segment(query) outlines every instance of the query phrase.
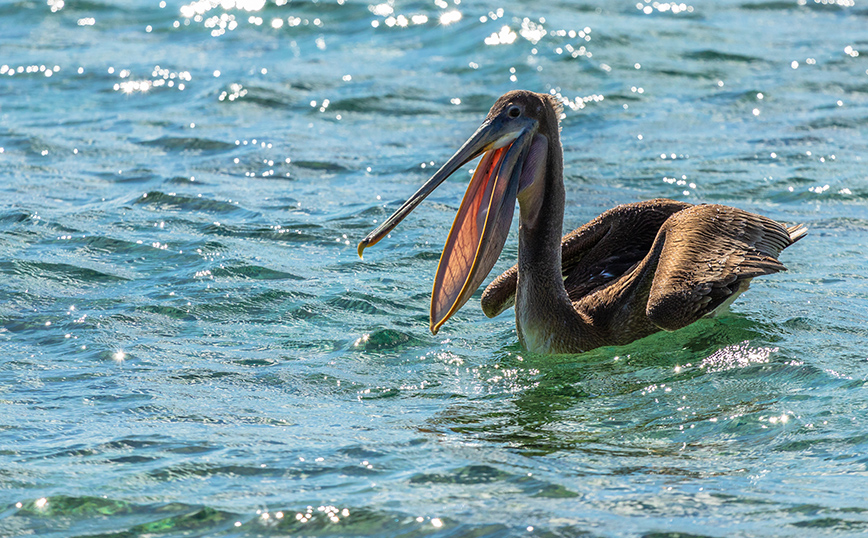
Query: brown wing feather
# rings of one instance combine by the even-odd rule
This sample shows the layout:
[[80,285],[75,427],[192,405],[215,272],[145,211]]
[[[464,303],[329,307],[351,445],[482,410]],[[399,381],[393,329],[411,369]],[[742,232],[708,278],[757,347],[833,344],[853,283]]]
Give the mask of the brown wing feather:
[[[572,301],[576,301],[618,278],[646,256],[661,226],[671,215],[691,206],[691,204],[665,199],[656,199],[648,201],[618,206],[605,212],[593,220],[563,237],[562,242],[562,270],[568,295]],[[482,309],[488,317],[493,317],[514,305],[517,276],[516,264],[495,279],[485,290],[482,297]]]
[[788,229],[768,218],[726,206],[714,205],[693,206],[671,217],[661,229],[659,238],[663,243],[655,272],[647,277],[653,278],[646,311],[649,320],[660,328],[674,330],[685,326],[712,312],[735,293],[742,291],[751,278],[786,270],[776,258],[782,250],[805,235],[806,230],[799,226]]
[[[571,301],[575,302],[622,276],[646,257],[662,225],[674,214],[692,206],[692,204],[666,199],[656,199],[648,201],[621,205],[605,212],[593,221],[564,237],[562,244],[562,268],[565,279],[564,284]],[[585,229],[597,230],[594,234],[587,233]]]

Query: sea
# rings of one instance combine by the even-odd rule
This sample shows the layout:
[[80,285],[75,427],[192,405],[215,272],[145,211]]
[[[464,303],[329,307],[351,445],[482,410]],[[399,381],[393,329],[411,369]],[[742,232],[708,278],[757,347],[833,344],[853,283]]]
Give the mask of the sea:
[[[572,1],[446,0],[1,0],[0,5],[0,537],[77,537],[846,537],[868,535],[868,4],[863,0]],[[787,271],[756,279],[726,314],[622,346],[557,357],[527,353],[519,344],[512,310],[488,320],[479,307],[480,290],[435,336],[428,331],[428,302],[439,255],[473,168],[471,163],[450,178],[393,232],[359,259],[356,244],[406,200],[477,128],[498,96],[514,88],[549,93],[565,103],[561,137],[565,154],[566,233],[618,204],[658,198],[729,205],[810,229],[806,237],[780,254]],[[518,229],[515,225],[490,279],[516,262]]]

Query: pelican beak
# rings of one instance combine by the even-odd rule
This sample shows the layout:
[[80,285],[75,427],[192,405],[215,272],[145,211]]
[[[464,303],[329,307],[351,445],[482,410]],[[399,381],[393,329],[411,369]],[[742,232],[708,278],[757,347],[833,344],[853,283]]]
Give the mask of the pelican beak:
[[473,175],[446,241],[434,281],[430,314],[430,329],[435,335],[444,322],[466,303],[492,269],[505,243],[511,223],[519,188],[525,187],[530,178],[538,176],[538,169],[544,159],[532,158],[534,170],[524,170],[522,165],[532,148],[534,154],[545,153],[545,137],[536,134],[536,122],[508,120],[499,116],[486,120],[462,146],[420,189],[391,216],[361,241],[357,249],[360,256],[365,248],[376,243],[385,236],[447,178],[462,166],[479,155],[484,154]]

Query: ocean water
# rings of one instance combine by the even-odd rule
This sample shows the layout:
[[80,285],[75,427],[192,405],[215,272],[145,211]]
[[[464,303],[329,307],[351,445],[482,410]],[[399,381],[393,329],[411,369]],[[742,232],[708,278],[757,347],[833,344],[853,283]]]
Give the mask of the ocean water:
[[[794,0],[670,3],[641,0],[561,2],[288,0],[112,1],[0,1],[0,537],[332,536],[397,537],[608,536],[858,536],[868,533],[868,34],[868,5],[862,0]],[[807,237],[781,254],[788,271],[757,280],[725,316],[623,346],[556,358],[525,353],[518,347],[512,311],[489,321],[473,299],[434,337],[427,331],[428,299],[438,257],[470,174],[457,173],[385,240],[358,259],[355,244],[415,190],[475,129],[498,95],[516,87],[555,93],[568,101],[563,127],[568,231],[616,204],[658,197],[728,204],[811,229]],[[515,228],[496,271],[515,263]]]

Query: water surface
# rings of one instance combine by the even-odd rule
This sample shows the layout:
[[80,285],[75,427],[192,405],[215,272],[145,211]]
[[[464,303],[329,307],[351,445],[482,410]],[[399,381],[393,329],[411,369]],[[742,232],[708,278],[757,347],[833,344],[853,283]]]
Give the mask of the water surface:
[[[847,536],[868,533],[868,378],[866,253],[868,241],[868,38],[868,8],[860,1],[705,2],[697,4],[633,2],[309,1],[46,1],[0,2],[0,494],[0,536]],[[434,337],[426,330],[429,292],[439,253],[470,174],[456,173],[386,240],[358,259],[355,243],[410,195],[474,130],[498,95],[515,87],[555,93],[568,103],[563,128],[568,230],[617,204],[659,197],[734,205],[789,224],[806,223],[811,235],[781,255],[790,271],[757,280],[726,316],[621,347],[556,358],[526,354],[518,345],[511,311],[488,321],[474,299]],[[515,229],[497,268],[515,262]]]

